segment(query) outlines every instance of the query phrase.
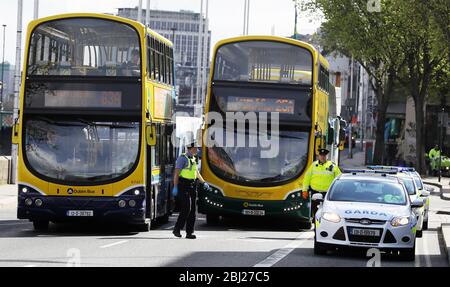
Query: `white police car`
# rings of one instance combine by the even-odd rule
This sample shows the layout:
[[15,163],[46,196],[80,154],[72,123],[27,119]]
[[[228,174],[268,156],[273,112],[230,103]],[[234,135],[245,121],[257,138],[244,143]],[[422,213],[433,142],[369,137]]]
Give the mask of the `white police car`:
[[416,227],[417,221],[413,208],[419,208],[424,205],[422,199],[411,202],[405,187],[399,178],[382,173],[369,173],[365,171],[360,171],[347,174],[343,174],[334,181],[324,199],[321,194],[315,194],[311,200],[323,201],[315,216],[315,231],[314,250],[315,254],[326,254],[327,250],[343,247],[377,248],[381,250],[399,252],[402,257],[407,260],[414,260],[415,256]]
[[417,230],[416,237],[422,237],[424,230],[428,229],[428,222],[429,200],[428,198],[430,194],[427,190],[419,190],[413,178],[410,174],[406,173],[398,173],[398,176],[405,186],[407,190],[411,202],[422,200],[424,203],[423,207],[415,208],[413,210],[416,215],[417,221]]
[[428,216],[430,201],[429,197],[431,193],[425,187],[419,174],[415,170],[414,168],[408,167],[386,166],[368,166],[368,168],[372,170],[383,171],[388,171],[397,172],[396,176],[400,178],[402,182],[405,186],[410,198],[411,202],[418,200],[423,200],[425,206],[413,209],[417,217],[417,230],[416,237],[422,237],[423,231],[428,229]]

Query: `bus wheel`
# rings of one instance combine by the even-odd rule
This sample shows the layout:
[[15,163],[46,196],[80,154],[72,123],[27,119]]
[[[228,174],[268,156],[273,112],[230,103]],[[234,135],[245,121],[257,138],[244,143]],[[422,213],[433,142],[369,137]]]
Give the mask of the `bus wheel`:
[[163,224],[167,224],[169,221],[170,215],[168,214],[165,215],[159,218],[159,223]]
[[48,230],[49,226],[49,221],[41,220],[37,221],[33,221],[33,224],[34,230],[39,231],[44,231]]
[[213,214],[207,214],[206,217],[206,221],[208,225],[216,225],[220,223],[220,216]]
[[298,228],[303,229],[310,230],[312,226],[312,223],[309,221],[302,221],[304,222],[300,222],[297,224]]
[[137,225],[136,230],[139,232],[149,232],[151,229],[151,222],[152,221],[148,220],[143,224]]

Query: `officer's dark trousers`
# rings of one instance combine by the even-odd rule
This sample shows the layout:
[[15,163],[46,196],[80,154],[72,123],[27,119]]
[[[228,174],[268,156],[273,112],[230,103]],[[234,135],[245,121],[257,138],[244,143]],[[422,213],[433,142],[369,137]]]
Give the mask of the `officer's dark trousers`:
[[[320,202],[315,201],[311,201],[311,217],[314,223],[314,218],[320,204]],[[315,194],[322,194],[324,198],[326,194],[327,193],[324,193],[310,189],[309,190],[311,197]]]
[[186,234],[193,234],[196,217],[196,186],[195,181],[191,180],[186,180],[180,177],[178,188],[178,198],[180,206],[180,212],[177,221],[173,230],[178,232],[186,226]]

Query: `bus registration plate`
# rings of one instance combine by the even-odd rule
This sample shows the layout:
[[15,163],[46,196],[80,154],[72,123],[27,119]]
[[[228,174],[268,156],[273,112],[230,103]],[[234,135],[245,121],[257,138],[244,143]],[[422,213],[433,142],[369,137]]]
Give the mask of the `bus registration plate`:
[[94,212],[91,210],[68,210],[66,214],[70,217],[92,217],[94,216]]
[[253,210],[245,209],[243,210],[242,211],[243,215],[260,216],[265,216],[265,210]]

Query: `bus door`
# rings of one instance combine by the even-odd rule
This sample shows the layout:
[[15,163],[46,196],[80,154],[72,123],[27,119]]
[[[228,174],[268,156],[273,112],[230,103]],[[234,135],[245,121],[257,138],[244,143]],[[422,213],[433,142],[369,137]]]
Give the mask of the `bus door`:
[[147,144],[147,166],[146,170],[147,180],[147,199],[146,203],[148,208],[147,209],[147,216],[152,219],[156,218],[158,215],[157,205],[158,195],[160,193],[161,179],[161,125],[158,123],[153,123],[150,128],[151,130],[147,132],[147,142],[151,144]]
[[157,132],[157,146],[159,149],[158,155],[159,159],[159,174],[157,187],[156,200],[156,216],[159,217],[163,216],[167,214],[168,192],[168,188],[166,184],[167,172],[167,165],[166,161],[167,151],[166,145],[167,146],[165,131],[166,131],[166,124],[162,124],[158,125]]
[[173,202],[172,197],[171,191],[173,186],[173,179],[175,164],[175,151],[174,146],[172,142],[172,133],[174,129],[174,125],[172,124],[165,125],[164,137],[165,149],[164,147],[165,155],[164,165],[165,187],[166,193],[164,197],[166,201],[166,205],[165,206],[168,213],[170,213],[173,208],[171,203]]

